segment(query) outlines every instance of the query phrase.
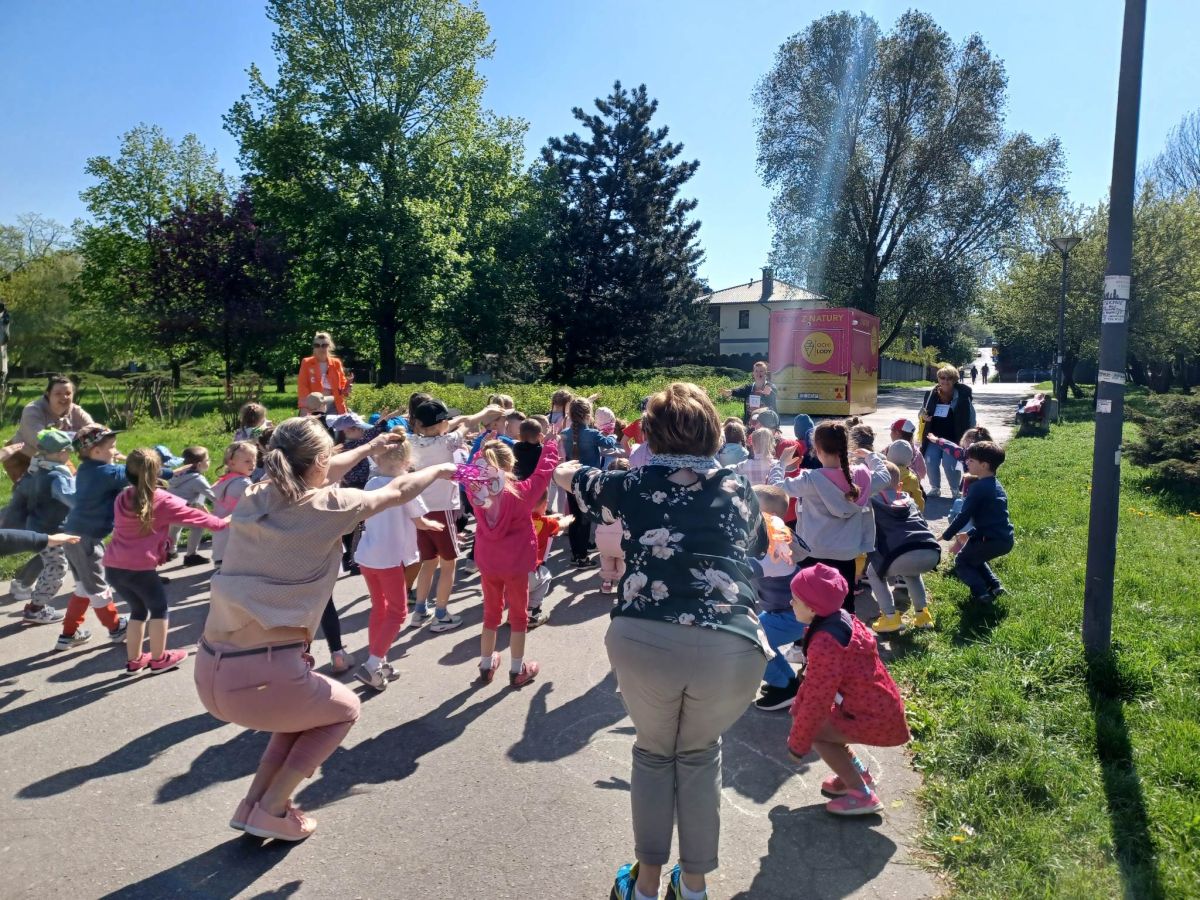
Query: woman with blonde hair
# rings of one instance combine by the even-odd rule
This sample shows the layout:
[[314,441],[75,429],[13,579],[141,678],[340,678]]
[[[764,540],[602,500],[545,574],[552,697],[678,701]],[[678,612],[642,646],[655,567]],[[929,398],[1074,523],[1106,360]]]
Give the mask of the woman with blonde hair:
[[307,651],[340,570],[341,535],[375,513],[411,501],[436,480],[452,477],[454,464],[437,465],[393,478],[390,484],[369,492],[339,486],[339,479],[360,460],[399,440],[388,433],[352,450],[333,455],[331,438],[314,418],[296,416],[275,428],[264,460],[267,479],[248,488],[231,516],[229,541],[221,570],[212,577],[210,608],[195,667],[195,681],[201,701],[216,718],[273,734],[248,790],[229,825],[260,837],[297,841],[311,835],[317,823],[290,803],[293,790],[334,752],[359,716],[359,700],[348,687],[314,672]]
[[921,452],[925,459],[931,489],[926,497],[941,497],[941,473],[945,471],[952,499],[957,499],[962,473],[953,453],[928,438],[935,435],[957,446],[967,430],[975,426],[976,414],[973,404],[973,392],[970,387],[959,382],[958,371],[954,367],[944,366],[937,371],[937,384],[925,396],[919,416],[924,424]]
[[313,340],[313,355],[302,360],[298,376],[298,408],[304,408],[304,400],[311,394],[319,394],[330,399],[325,412],[343,414],[347,412],[346,399],[351,393],[353,385],[353,375],[347,375],[340,359],[333,355],[335,348],[329,332],[317,331]]
[[707,394],[695,384],[676,383],[648,399],[642,425],[651,456],[639,469],[602,471],[573,459],[558,466],[554,480],[571,494],[581,512],[596,522],[623,521],[626,570],[620,582],[605,643],[624,703],[636,730],[631,781],[635,863],[619,869],[612,897],[628,900],[635,894],[657,897],[662,867],[669,862],[676,821],[679,833],[679,863],[669,875],[673,895],[704,894],[706,874],[717,868],[720,824],[721,734],[740,717],[755,695],[772,652],[760,627],[748,558],[764,554],[768,539],[755,494],[745,478],[721,467],[715,457],[723,435],[718,414]]

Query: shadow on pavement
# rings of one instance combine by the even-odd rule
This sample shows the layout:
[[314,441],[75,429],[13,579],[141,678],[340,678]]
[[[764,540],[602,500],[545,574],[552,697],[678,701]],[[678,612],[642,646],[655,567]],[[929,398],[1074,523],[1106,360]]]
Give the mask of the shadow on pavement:
[[321,769],[322,777],[306,786],[297,796],[297,803],[304,807],[319,807],[351,794],[358,785],[383,783],[402,780],[416,772],[419,758],[459,738],[469,725],[514,691],[494,684],[481,690],[493,691],[481,701],[454,712],[461,704],[482,689],[471,686],[419,718],[408,721],[348,749],[340,747]]
[[893,841],[869,826],[881,824],[882,818],[876,815],[859,817],[853,820],[838,819],[828,814],[820,803],[795,809],[780,805],[773,808],[769,815],[772,828],[766,855],[761,858],[761,866],[749,889],[734,896],[734,900],[799,900],[848,896],[872,881],[884,868],[897,849]]
[[[173,896],[232,897],[238,895],[285,858],[295,844],[281,841],[264,841],[244,834],[167,869],[104,895],[103,900],[127,900]],[[258,895],[264,897],[288,897],[300,884],[294,882],[275,891]]]
[[[252,775],[257,769],[259,761],[270,737],[268,733],[244,730],[225,743],[205,747],[191,764],[188,771],[170,778],[159,787],[155,798],[157,803],[169,803],[200,791],[218,782],[235,780]],[[216,728],[225,724],[206,713],[196,718],[207,717]]]
[[207,713],[203,713],[164,725],[136,738],[120,748],[93,763],[57,772],[18,791],[17,796],[24,799],[49,797],[69,791],[95,779],[132,771],[150,764],[163,752],[186,740],[225,725]]
[[41,724],[62,715],[68,714],[99,700],[121,687],[136,683],[137,678],[125,678],[123,668],[109,680],[87,685],[31,703],[24,705],[0,714],[0,733],[10,734],[28,727]]
[[508,757],[518,763],[555,761],[574,754],[585,748],[594,734],[615,724],[626,717],[626,711],[616,691],[616,676],[610,671],[605,677],[582,694],[552,710],[548,710],[548,697],[553,691],[553,681],[540,684],[530,703],[521,739],[508,750]]

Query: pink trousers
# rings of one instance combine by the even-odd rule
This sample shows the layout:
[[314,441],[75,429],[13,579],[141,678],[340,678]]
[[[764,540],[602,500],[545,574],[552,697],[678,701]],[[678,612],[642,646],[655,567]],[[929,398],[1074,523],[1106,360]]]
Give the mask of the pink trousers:
[[480,577],[483,594],[483,627],[493,630],[498,629],[501,623],[504,601],[507,600],[509,625],[512,631],[520,633],[528,631],[529,573],[513,574],[485,574],[481,572]]
[[407,616],[407,587],[404,566],[382,569],[378,569],[360,565],[361,573],[367,585],[371,600],[371,610],[368,622],[368,649],[372,656],[384,658],[405,623]]
[[360,700],[347,686],[312,671],[302,657],[300,647],[240,656],[225,656],[241,648],[201,641],[193,675],[201,702],[216,719],[273,734],[262,758],[261,765],[286,766],[309,777],[335,751],[360,715]]

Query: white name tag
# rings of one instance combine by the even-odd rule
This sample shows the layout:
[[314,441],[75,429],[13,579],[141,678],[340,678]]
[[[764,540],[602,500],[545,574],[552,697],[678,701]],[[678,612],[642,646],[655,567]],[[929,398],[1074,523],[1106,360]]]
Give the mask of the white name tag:
[[948,417],[950,413],[950,404],[937,404],[934,413],[934,417]]
[[758,409],[762,404],[762,399],[760,395],[756,394],[750,394],[748,397],[748,405],[750,409]]

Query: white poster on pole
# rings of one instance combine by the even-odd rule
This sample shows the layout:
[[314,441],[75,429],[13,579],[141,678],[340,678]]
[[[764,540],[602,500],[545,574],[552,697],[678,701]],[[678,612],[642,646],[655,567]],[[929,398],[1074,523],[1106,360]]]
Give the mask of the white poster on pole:
[[1103,414],[1112,413],[1112,401],[1109,399],[1101,399],[1097,401],[1097,412]]
[[1102,324],[1123,324],[1126,320],[1127,304],[1130,294],[1130,276],[1105,276],[1102,303]]
[[1109,370],[1100,370],[1098,373],[1098,381],[1108,383],[1121,385],[1125,384],[1126,378],[1124,372],[1113,371]]

